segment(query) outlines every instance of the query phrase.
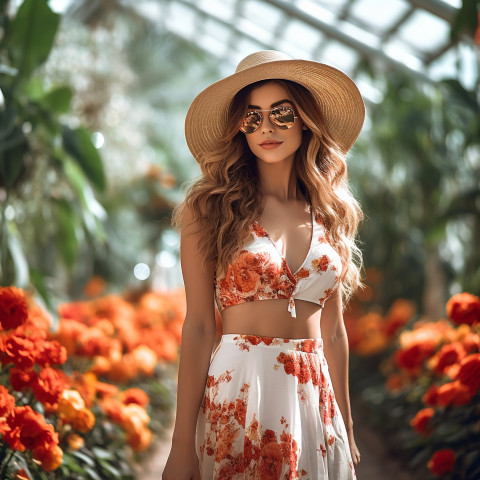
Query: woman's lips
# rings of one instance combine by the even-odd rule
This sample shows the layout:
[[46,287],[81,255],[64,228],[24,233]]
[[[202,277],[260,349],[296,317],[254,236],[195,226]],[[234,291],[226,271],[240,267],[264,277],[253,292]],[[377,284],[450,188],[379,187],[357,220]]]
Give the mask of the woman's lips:
[[258,145],[264,149],[273,149],[281,145],[282,143],[283,142],[272,141],[270,142],[265,142]]

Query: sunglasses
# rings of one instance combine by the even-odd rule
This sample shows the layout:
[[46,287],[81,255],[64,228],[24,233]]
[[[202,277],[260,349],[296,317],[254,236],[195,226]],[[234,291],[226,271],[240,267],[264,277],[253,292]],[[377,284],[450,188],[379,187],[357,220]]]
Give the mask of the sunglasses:
[[240,128],[243,133],[248,134],[255,132],[258,129],[262,122],[263,118],[262,112],[269,112],[268,116],[272,124],[281,129],[288,129],[293,127],[296,116],[294,111],[291,107],[285,106],[277,107],[270,110],[259,110],[249,111],[246,115]]

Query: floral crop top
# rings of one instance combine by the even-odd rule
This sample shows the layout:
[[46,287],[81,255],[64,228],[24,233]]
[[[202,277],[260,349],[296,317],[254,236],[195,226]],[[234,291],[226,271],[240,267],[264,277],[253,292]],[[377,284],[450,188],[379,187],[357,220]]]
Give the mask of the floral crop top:
[[341,259],[329,242],[328,234],[324,226],[316,221],[315,216],[312,211],[312,234],[310,246],[304,262],[296,272],[292,273],[286,261],[282,256],[277,246],[262,226],[255,220],[250,226],[250,230],[254,237],[253,241],[243,248],[233,262],[228,267],[225,274],[221,278],[215,277],[215,300],[220,313],[227,308],[238,304],[252,301],[272,299],[289,299],[288,310],[292,317],[296,317],[295,298],[315,303],[323,307],[326,300],[332,293],[338,282],[342,267]]

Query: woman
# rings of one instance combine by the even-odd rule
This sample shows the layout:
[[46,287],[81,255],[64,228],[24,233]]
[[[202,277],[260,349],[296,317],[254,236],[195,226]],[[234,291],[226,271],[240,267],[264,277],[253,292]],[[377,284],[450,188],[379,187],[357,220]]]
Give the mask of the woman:
[[[163,475],[163,480],[186,479],[353,479],[360,455],[354,439],[348,388],[348,344],[342,316],[343,303],[359,285],[360,253],[353,240],[363,213],[348,189],[345,155],[357,138],[364,120],[364,104],[356,86],[344,73],[320,63],[293,59],[277,51],[261,51],[248,56],[238,65],[236,73],[211,85],[196,97],[186,117],[186,137],[188,146],[202,168],[202,177],[193,184],[184,201],[174,212],[173,224],[181,231],[181,260],[187,299],[187,311],[183,329],[176,416],[172,447]],[[212,354],[216,334],[214,302],[221,314],[224,334]]]

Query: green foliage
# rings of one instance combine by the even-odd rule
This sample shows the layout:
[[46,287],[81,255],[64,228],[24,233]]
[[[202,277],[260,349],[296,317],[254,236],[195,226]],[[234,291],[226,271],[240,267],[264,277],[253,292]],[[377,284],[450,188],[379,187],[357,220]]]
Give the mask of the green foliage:
[[106,238],[103,224],[107,214],[94,195],[92,185],[99,193],[106,190],[106,180],[102,160],[90,137],[90,132],[82,126],[72,128],[64,123],[64,116],[70,112],[73,93],[71,87],[64,85],[48,84],[38,71],[47,59],[54,42],[59,25],[60,16],[52,12],[46,0],[24,0],[13,19],[8,16],[6,3],[2,3],[1,17],[5,32],[0,44],[0,90],[3,94],[4,106],[0,105],[0,221],[0,283],[24,286],[32,283],[47,303],[51,306],[49,277],[54,277],[60,265],[58,260],[62,258],[65,269],[72,271],[83,248],[104,243]]

